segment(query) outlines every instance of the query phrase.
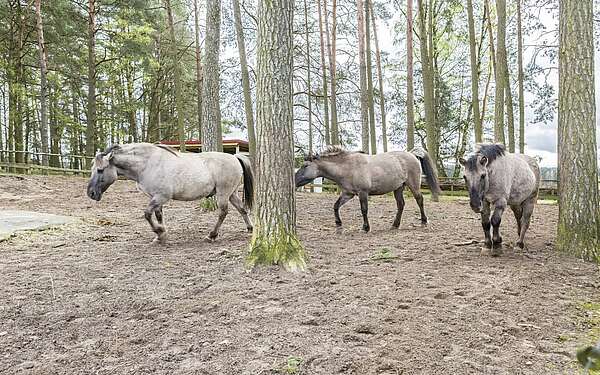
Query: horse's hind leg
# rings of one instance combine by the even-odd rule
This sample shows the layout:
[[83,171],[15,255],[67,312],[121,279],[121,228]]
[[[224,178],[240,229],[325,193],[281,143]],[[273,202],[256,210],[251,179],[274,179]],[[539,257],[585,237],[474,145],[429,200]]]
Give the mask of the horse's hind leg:
[[219,211],[219,216],[215,225],[212,231],[208,234],[207,239],[213,241],[218,235],[219,229],[228,213],[228,209],[229,197],[221,195],[217,195],[217,204]]
[[[157,237],[152,241],[155,243],[162,244],[166,244],[166,231],[162,223],[162,205],[167,201],[160,197],[154,196],[151,200],[148,206],[144,212],[146,220],[148,221],[152,229],[156,234]],[[153,213],[157,218],[158,224],[154,223],[153,218],[152,219]]]
[[519,235],[519,239],[517,245],[520,249],[524,249],[525,245],[524,240],[525,235],[529,227],[531,218],[534,208],[535,202],[538,197],[531,197],[521,204],[522,210],[521,225],[521,229]]
[[512,204],[511,209],[513,212],[516,220],[517,226],[517,232],[520,237],[521,229],[521,220],[523,212],[521,205],[513,205]]
[[404,188],[404,183],[402,186],[394,191],[394,195],[397,205],[397,212],[396,217],[393,223],[393,228],[398,228],[400,225],[401,219],[403,212],[405,204],[405,202],[403,194]]
[[414,179],[406,182],[417,203],[420,209],[421,221],[422,224],[428,224],[428,219],[425,213],[424,206],[424,199],[422,194],[420,190],[420,174],[418,177],[418,181]]
[[252,232],[253,228],[253,226],[248,216],[248,213],[241,200],[239,196],[235,192],[230,196],[229,201],[237,210],[241,215],[246,225],[248,232]]

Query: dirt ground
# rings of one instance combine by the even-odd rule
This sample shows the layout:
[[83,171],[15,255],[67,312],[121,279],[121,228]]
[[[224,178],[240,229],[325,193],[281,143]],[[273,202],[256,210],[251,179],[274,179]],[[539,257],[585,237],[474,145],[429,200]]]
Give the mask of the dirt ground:
[[[231,209],[216,243],[203,241],[217,214],[202,212],[194,202],[171,202],[164,210],[170,244],[161,248],[150,244],[153,236],[142,214],[148,199],[129,182],[118,181],[97,204],[86,197],[84,178],[0,176],[0,207],[75,216],[81,219],[77,223],[41,232],[22,233],[0,244],[0,373],[63,374],[555,374],[577,373],[574,351],[593,340],[582,304],[599,301],[600,278],[597,266],[557,254],[554,249],[557,205],[538,205],[528,238],[530,247],[526,255],[507,247],[498,259],[480,254],[481,244],[463,245],[471,240],[482,240],[479,220],[464,201],[425,202],[431,225],[420,227],[415,201],[409,198],[400,230],[390,230],[396,205],[390,196],[370,199],[371,234],[362,233],[358,200],[351,201],[342,210],[345,232],[336,234],[332,211],[335,195],[299,193],[297,201],[299,234],[310,256],[308,273],[291,275],[276,268],[244,269],[244,257],[249,236],[238,213]],[[516,239],[514,217],[507,211],[502,226],[506,244]]]

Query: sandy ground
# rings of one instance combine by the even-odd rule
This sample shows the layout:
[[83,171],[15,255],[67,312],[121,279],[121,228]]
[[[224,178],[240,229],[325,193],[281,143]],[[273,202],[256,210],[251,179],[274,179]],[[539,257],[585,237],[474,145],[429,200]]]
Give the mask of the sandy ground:
[[[60,177],[0,177],[0,207],[75,216],[78,223],[40,232],[22,233],[0,245],[0,373],[63,374],[555,374],[576,373],[575,350],[593,339],[581,303],[599,301],[600,279],[597,266],[557,254],[554,249],[557,206],[537,205],[529,237],[529,251],[524,254],[507,247],[500,258],[480,254],[481,244],[463,245],[471,240],[482,241],[480,222],[464,201],[425,202],[431,225],[420,227],[416,204],[409,198],[400,230],[390,230],[396,204],[390,196],[370,199],[371,234],[362,233],[358,199],[342,208],[345,232],[336,234],[332,208],[336,197],[328,194],[298,194],[298,232],[310,256],[308,273],[291,275],[276,268],[244,269],[244,258],[249,238],[240,216],[232,209],[216,242],[208,243],[203,240],[216,218],[216,213],[203,213],[194,202],[172,202],[164,209],[170,243],[165,247],[150,246],[153,235],[142,216],[147,200],[130,182],[118,181],[98,204],[85,196],[85,179]],[[507,211],[502,225],[505,243],[516,239],[514,217]],[[374,259],[385,253],[389,259]]]

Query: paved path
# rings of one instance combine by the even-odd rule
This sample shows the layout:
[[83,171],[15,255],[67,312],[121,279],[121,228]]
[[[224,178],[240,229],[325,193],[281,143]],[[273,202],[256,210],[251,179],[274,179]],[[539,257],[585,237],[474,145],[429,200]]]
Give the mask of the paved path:
[[13,235],[16,231],[31,230],[43,230],[55,226],[67,224],[73,222],[75,218],[37,212],[12,210],[0,210],[0,241],[4,241]]

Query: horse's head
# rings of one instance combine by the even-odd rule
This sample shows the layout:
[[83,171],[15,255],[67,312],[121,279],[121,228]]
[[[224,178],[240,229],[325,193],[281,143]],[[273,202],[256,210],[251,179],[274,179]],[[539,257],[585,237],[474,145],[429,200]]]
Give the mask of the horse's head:
[[314,155],[311,154],[306,157],[304,162],[300,169],[296,172],[295,177],[295,183],[296,187],[300,187],[305,185],[309,183],[319,176],[320,173],[318,164],[319,156],[318,154]]
[[466,160],[461,157],[460,162],[463,166],[464,173],[463,177],[467,188],[469,192],[470,201],[470,205],[473,211],[477,213],[481,212],[484,196],[489,187],[488,168],[489,159],[484,155],[476,154]]
[[97,154],[94,161],[91,171],[91,177],[88,184],[87,191],[88,196],[96,201],[100,201],[104,192],[118,179],[117,167],[113,164],[113,155],[118,146],[113,146],[109,150]]

